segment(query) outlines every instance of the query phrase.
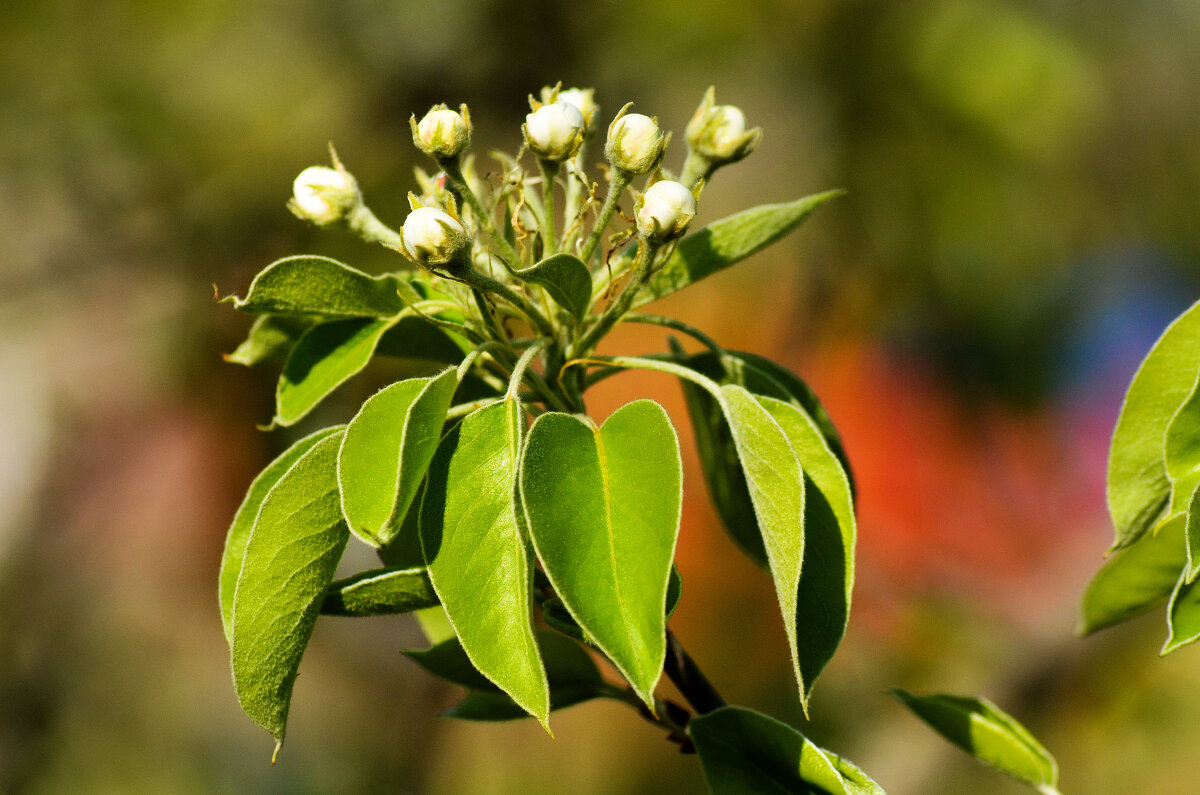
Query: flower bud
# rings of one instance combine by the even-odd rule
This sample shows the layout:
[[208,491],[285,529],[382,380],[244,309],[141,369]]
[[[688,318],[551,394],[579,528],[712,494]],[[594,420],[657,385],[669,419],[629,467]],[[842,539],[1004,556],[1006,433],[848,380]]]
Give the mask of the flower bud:
[[[594,100],[594,89],[569,88],[559,90],[557,94],[557,101],[568,103],[576,107],[584,118],[586,131],[590,132],[594,127],[594,122],[598,107]],[[543,96],[547,91],[543,89]]]
[[711,86],[685,129],[685,136],[690,150],[708,160],[714,166],[726,165],[743,159],[757,147],[762,137],[761,127],[747,130],[744,113],[734,105],[715,105],[715,91]]
[[669,180],[660,180],[649,187],[638,201],[635,208],[637,228],[641,236],[647,240],[656,243],[666,242],[681,237],[686,231],[696,212],[697,205],[695,197],[683,184]]
[[660,130],[656,120],[642,114],[632,113],[626,114],[622,113],[610,124],[606,146],[606,154],[610,163],[616,168],[634,174],[650,173],[661,162],[669,137]]
[[438,160],[458,157],[470,144],[471,128],[466,104],[460,106],[460,112],[450,110],[444,103],[433,107],[418,123],[413,115],[410,119],[414,144],[424,153]]
[[319,226],[328,226],[339,222],[361,203],[361,196],[354,178],[338,164],[337,168],[314,166],[305,169],[295,178],[293,186],[293,199],[287,204],[294,214]]
[[456,270],[454,266],[470,248],[471,240],[463,226],[455,217],[440,209],[429,207],[418,207],[407,216],[401,231],[401,251],[419,265],[426,268],[451,265],[450,270]]
[[526,116],[526,121],[522,128],[528,148],[543,160],[563,161],[573,156],[582,144],[586,125],[585,119],[579,108],[572,104],[561,100],[550,104],[542,105]]

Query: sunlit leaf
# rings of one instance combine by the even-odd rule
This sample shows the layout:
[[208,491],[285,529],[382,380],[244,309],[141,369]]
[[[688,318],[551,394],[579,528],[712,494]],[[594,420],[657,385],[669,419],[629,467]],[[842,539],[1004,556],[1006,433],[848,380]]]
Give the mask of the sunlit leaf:
[[1186,511],[1188,515],[1186,532],[1188,554],[1188,567],[1185,579],[1190,584],[1200,573],[1200,509],[1200,505],[1195,496],[1200,485],[1200,377],[1198,377],[1190,393],[1171,420],[1167,428],[1164,448],[1166,469],[1171,482],[1171,495],[1168,515]]
[[374,546],[386,546],[397,536],[437,447],[449,405],[458,382],[456,370],[448,369],[436,377],[407,379],[384,388],[367,400],[347,427],[338,460],[338,478],[341,488],[343,509],[352,532]]
[[648,704],[665,659],[665,608],[668,580],[679,526],[681,505],[681,464],[677,437],[664,410],[651,400],[638,400],[613,413],[599,429],[575,415],[543,413],[531,426],[521,468],[520,488],[530,534],[545,571],[573,618],[606,654]]
[[284,258],[272,263],[254,278],[245,298],[230,297],[236,309],[247,312],[322,316],[328,318],[388,318],[396,314],[405,307],[399,296],[396,277],[389,275],[373,277],[328,257],[301,255]]
[[1058,770],[1056,761],[1034,736],[1018,722],[987,699],[946,695],[914,696],[903,690],[896,689],[892,693],[915,714],[945,738],[969,753],[979,761],[1034,787],[1045,793],[1056,792]]
[[849,761],[815,745],[794,728],[760,713],[740,707],[725,707],[691,719],[687,730],[695,745],[710,790],[717,795],[748,793],[807,795],[883,795],[883,789]]
[[[555,597],[542,602],[542,616],[547,625],[559,632],[578,641],[591,643],[581,628],[570,614],[560,598]],[[672,564],[668,585],[666,601],[666,619],[668,624],[678,604],[679,600],[682,594],[682,581],[676,566]]]
[[1166,601],[1174,589],[1187,560],[1184,537],[1184,517],[1180,515],[1163,524],[1156,533],[1148,533],[1132,544],[1111,554],[1109,559],[1091,580],[1083,597],[1078,634],[1086,635],[1130,618]]
[[277,384],[275,426],[290,426],[299,421],[336,388],[363,369],[370,360],[382,336],[392,324],[391,320],[350,319],[322,323],[311,328],[299,339],[288,358]]
[[518,400],[510,399],[474,411],[453,427],[440,443],[428,471],[420,509],[420,537],[433,586],[466,654],[475,668],[545,725],[550,707],[548,685],[532,627],[531,565],[518,528],[515,506],[516,477],[522,429],[522,412]]
[[333,434],[319,441],[290,467],[264,498],[246,548],[234,598],[231,629],[233,679],[240,702],[247,715],[277,738],[276,752],[283,741],[291,695],[301,659],[319,612],[322,599],[330,583],[349,536],[341,513],[336,476],[336,459],[341,434]]
[[1107,499],[1115,530],[1115,547],[1125,546],[1137,540],[1158,521],[1170,501],[1171,486],[1164,458],[1165,435],[1170,421],[1190,393],[1200,370],[1200,302],[1174,321],[1156,343],[1140,366],[1127,392],[1114,432],[1110,452],[1107,477]]
[[842,191],[832,191],[810,196],[788,203],[758,206],[717,221],[683,239],[669,258],[654,274],[635,299],[634,306],[644,305],[670,294],[744,259],[774,242],[796,227],[818,207],[834,197],[841,195]]
[[228,529],[219,575],[219,600],[226,639],[230,640],[234,596],[246,546],[262,503],[270,491],[289,469],[306,453],[319,442],[344,430],[344,425],[318,431],[296,442],[268,465],[252,482]]

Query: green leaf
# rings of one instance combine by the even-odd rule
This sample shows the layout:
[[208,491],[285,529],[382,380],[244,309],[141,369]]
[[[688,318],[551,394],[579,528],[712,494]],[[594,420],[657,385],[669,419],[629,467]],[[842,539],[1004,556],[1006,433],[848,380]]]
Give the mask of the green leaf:
[[1184,540],[1184,517],[1180,515],[1163,524],[1156,533],[1148,533],[1136,542],[1111,554],[1110,558],[1091,580],[1083,597],[1081,615],[1077,633],[1084,636],[1137,615],[1165,601],[1172,592],[1186,563],[1186,552]]
[[397,536],[437,447],[449,405],[458,382],[456,370],[448,369],[436,377],[407,379],[384,388],[367,400],[347,427],[338,460],[338,480],[341,488],[343,511],[353,533],[376,547],[386,546]]
[[578,321],[584,317],[591,303],[592,280],[587,266],[578,258],[568,253],[559,253],[546,258],[532,266],[515,274],[523,280],[542,286],[557,304],[568,311]]
[[[706,390],[686,379],[680,379],[691,420],[704,475],[715,507],[729,535],[751,560],[763,568],[767,568],[767,557],[733,439],[719,404]],[[838,457],[852,492],[853,484],[841,440],[828,415],[810,388],[791,372],[763,357],[736,351],[728,351],[725,365],[716,353],[710,351],[693,355],[683,362],[689,368],[717,381],[738,384],[758,396],[767,396],[790,402],[802,409],[819,428],[829,449]]]
[[1159,520],[1170,499],[1171,486],[1164,458],[1165,435],[1172,417],[1188,397],[1200,368],[1200,303],[1197,303],[1172,323],[1156,343],[1140,366],[1127,392],[1113,435],[1107,472],[1107,499],[1115,530],[1114,549],[1126,546],[1139,538]]
[[683,239],[669,258],[647,283],[635,300],[634,306],[641,306],[668,295],[746,258],[774,242],[796,227],[818,207],[834,197],[841,195],[843,191],[830,191],[809,196],[789,203],[761,205],[714,222],[698,232]]
[[246,366],[253,366],[263,362],[285,357],[301,337],[316,321],[312,318],[265,314],[255,319],[245,340],[232,353],[223,355],[225,361]]
[[291,426],[304,417],[331,392],[365,367],[372,357],[381,337],[392,324],[392,320],[350,319],[319,324],[308,330],[300,339],[289,356],[279,379],[276,391],[276,414],[272,426]]
[[897,689],[892,693],[915,714],[941,735],[973,756],[979,761],[1034,787],[1045,793],[1056,792],[1058,774],[1057,763],[1045,748],[1018,722],[987,699],[946,695],[914,696],[903,690]]
[[542,567],[574,619],[614,663],[642,699],[649,703],[665,659],[665,606],[668,581],[679,525],[682,495],[681,462],[676,434],[663,408],[650,400],[637,400],[615,411],[599,429],[575,415],[544,413],[532,424],[521,467],[520,488],[528,527]]
[[291,467],[317,443],[344,430],[344,425],[318,431],[296,442],[269,464],[252,482],[243,501],[235,514],[228,530],[219,573],[219,600],[226,639],[230,641],[234,595],[246,548],[256,518],[263,502],[269,492]]
[[726,385],[719,388],[720,402],[731,432],[743,470],[758,526],[762,536],[784,623],[803,706],[806,710],[811,686],[805,679],[801,660],[796,623],[801,572],[805,549],[805,523],[806,501],[805,477],[796,453],[787,434],[757,399],[743,388],[735,385]]
[[1200,572],[1200,504],[1196,499],[1200,482],[1200,377],[1198,377],[1190,393],[1171,420],[1167,428],[1164,448],[1166,469],[1171,483],[1171,495],[1168,515],[1185,512],[1189,513],[1185,533],[1187,539],[1188,563],[1185,579],[1188,584],[1194,581]]
[[545,726],[550,708],[548,685],[532,627],[531,567],[524,541],[519,532],[515,507],[516,478],[523,416],[518,400],[510,399],[471,412],[443,438],[430,465],[420,509],[420,536],[432,583],[464,650],[476,668]]
[[731,705],[691,719],[687,730],[695,745],[710,790],[717,795],[758,793],[780,795],[883,795],[883,789],[849,761],[817,746],[792,727],[760,713]]
[[340,509],[336,476],[336,459],[341,434],[333,434],[316,443],[283,475],[263,500],[248,542],[237,583],[232,616],[232,664],[234,684],[243,709],[254,721],[277,737],[276,754],[283,741],[288,710],[299,663],[312,632],[324,596],[349,537]]
[[[582,629],[571,616],[561,599],[554,597],[542,603],[542,618],[553,629],[571,638],[588,643],[592,642],[585,634]],[[682,590],[682,582],[676,566],[672,564],[668,584],[666,602],[666,621],[669,622],[678,604]]]
[[420,317],[413,315],[408,315],[401,318],[383,334],[376,352],[381,355],[437,362],[450,365],[458,365],[472,346],[460,336],[452,334]]
[[795,623],[803,699],[808,700],[817,677],[831,658],[843,639],[848,622],[854,579],[854,556],[856,525],[850,485],[838,459],[829,447],[816,423],[800,407],[772,398],[760,396],[759,401],[784,431],[801,465],[805,478],[804,561],[796,597]]
[[[579,645],[553,632],[540,629],[537,634],[550,688],[550,709],[557,710],[599,697],[610,696],[612,687],[605,682],[590,655]],[[443,713],[444,716],[476,721],[503,721],[529,717],[528,713],[520,707],[509,697],[498,690],[476,690],[469,693],[463,701]]]
[[329,318],[386,318],[396,314],[405,307],[399,296],[396,276],[388,275],[374,277],[327,257],[302,255],[281,259],[269,265],[254,278],[245,298],[229,297],[236,309],[247,312],[323,316]]
[[436,606],[440,603],[424,568],[401,569],[383,568],[366,571],[332,583],[327,590],[321,605],[321,613],[327,615],[359,617],[407,613]]

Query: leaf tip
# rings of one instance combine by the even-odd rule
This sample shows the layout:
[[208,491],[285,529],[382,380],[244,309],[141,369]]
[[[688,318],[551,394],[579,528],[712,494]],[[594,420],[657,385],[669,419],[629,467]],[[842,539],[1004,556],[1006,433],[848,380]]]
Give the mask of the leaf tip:
[[276,735],[276,742],[272,753],[271,762],[272,767],[276,764],[278,755],[282,747],[283,741],[283,735]]

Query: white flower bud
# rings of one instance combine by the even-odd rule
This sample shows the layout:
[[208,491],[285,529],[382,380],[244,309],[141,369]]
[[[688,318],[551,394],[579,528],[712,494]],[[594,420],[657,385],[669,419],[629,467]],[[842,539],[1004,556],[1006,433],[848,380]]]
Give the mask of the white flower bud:
[[630,113],[619,116],[610,124],[606,146],[606,154],[611,164],[616,168],[635,174],[650,173],[661,161],[668,138],[661,130],[655,120],[642,114]]
[[402,252],[422,267],[430,268],[437,266],[453,265],[460,260],[460,255],[469,250],[471,242],[470,237],[460,222],[445,211],[430,207],[418,207],[408,215],[401,230]]
[[312,166],[303,170],[296,178],[293,185],[293,197],[288,207],[299,217],[320,226],[327,226],[340,221],[362,200],[354,178],[343,169],[320,166]]
[[685,136],[690,150],[706,159],[716,166],[732,163],[743,159],[757,147],[762,137],[761,127],[747,130],[745,116],[738,107],[729,105],[715,105],[714,90],[710,88],[685,129]]
[[582,143],[586,125],[585,119],[579,108],[567,102],[558,101],[551,104],[543,105],[533,112],[527,115],[523,130],[528,147],[539,157],[546,160],[563,161],[574,155]]
[[438,160],[457,157],[469,146],[471,137],[471,127],[466,105],[460,106],[461,113],[451,110],[442,103],[433,107],[419,122],[415,122],[415,116],[410,119],[414,144],[424,153]]
[[594,100],[594,89],[570,88],[558,91],[558,101],[565,102],[574,106],[579,110],[585,121],[585,126],[588,130],[592,129],[594,120],[598,107]]
[[641,236],[652,242],[661,243],[679,238],[685,233],[696,212],[697,204],[694,195],[681,183],[668,180],[660,180],[649,187],[642,196],[635,207],[637,227]]

